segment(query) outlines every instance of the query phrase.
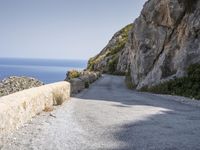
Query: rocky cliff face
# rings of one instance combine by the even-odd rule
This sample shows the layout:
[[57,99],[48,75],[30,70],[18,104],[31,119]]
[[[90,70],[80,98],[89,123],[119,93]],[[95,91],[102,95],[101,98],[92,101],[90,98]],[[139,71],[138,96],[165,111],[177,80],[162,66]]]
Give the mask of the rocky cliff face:
[[159,83],[163,81],[168,80],[175,77],[180,77],[186,75],[186,72],[185,72],[189,65],[200,62],[200,0],[149,0],[144,6],[140,16],[136,20],[134,24],[134,29],[130,33],[130,37],[125,49],[130,55],[130,64],[131,74],[132,80],[138,90],[139,89],[145,86],[151,86]]
[[[130,70],[131,79],[134,85],[138,89],[145,87],[149,87],[160,83],[177,77],[181,77],[186,75],[186,69],[192,64],[196,63],[200,63],[200,0],[148,0],[145,4],[140,16],[136,19],[134,23],[134,27],[130,30],[128,38],[124,48],[119,51],[118,56],[116,68],[117,71],[126,72],[124,71]],[[106,66],[107,59],[103,59],[102,63],[96,63],[99,65],[95,65],[95,68],[102,68],[99,66]],[[105,48],[97,57],[101,57],[103,53],[107,50]]]
[[[129,25],[128,25],[115,34],[104,49],[96,56],[90,59],[88,63],[88,69],[92,71],[99,71],[107,73],[113,73],[113,74],[118,73],[122,73],[127,69],[125,69],[127,64],[126,61],[119,60],[119,57],[122,55],[124,47],[128,40],[128,34],[131,29],[132,29],[133,25],[131,24]],[[122,67],[118,67],[119,61],[125,65]]]

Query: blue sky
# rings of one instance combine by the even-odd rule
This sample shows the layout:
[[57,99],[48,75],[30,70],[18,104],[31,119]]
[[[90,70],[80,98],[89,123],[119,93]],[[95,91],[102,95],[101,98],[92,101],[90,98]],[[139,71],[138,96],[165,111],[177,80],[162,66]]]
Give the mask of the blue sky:
[[146,0],[0,0],[0,45],[1,57],[15,57],[38,58],[76,59],[87,59],[101,51],[108,42],[114,33],[124,26],[134,21],[136,17],[138,17],[143,6]]

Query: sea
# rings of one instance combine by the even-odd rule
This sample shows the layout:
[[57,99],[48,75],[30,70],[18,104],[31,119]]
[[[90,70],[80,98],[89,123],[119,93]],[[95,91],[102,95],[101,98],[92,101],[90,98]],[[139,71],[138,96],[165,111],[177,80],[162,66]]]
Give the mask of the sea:
[[67,71],[75,69],[77,70],[81,70],[85,69],[87,65],[87,61],[85,60],[75,60],[47,59],[33,59],[15,58],[0,58],[0,80],[10,76],[26,76],[35,78],[45,83],[46,84],[55,82],[62,81],[66,78],[66,75]]

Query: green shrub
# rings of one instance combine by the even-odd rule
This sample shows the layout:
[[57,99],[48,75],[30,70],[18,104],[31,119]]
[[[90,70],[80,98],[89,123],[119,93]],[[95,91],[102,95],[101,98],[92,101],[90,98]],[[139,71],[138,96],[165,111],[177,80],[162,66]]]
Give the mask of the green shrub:
[[110,74],[114,74],[116,71],[119,57],[118,56],[114,56],[112,60],[108,63],[108,71]]
[[70,70],[72,71],[68,71],[67,76],[69,80],[71,79],[80,77],[80,73],[81,74],[79,71],[75,70]]
[[187,70],[188,75],[187,77],[177,78],[173,80],[168,81],[155,86],[148,88],[144,88],[140,90],[142,91],[146,91],[159,94],[165,94],[178,95],[192,98],[199,99],[200,99],[200,64],[192,64]]
[[86,81],[85,84],[85,88],[89,88],[90,85],[89,82]]
[[[113,46],[108,48],[107,46],[106,51],[106,52],[101,54],[101,53],[99,54],[95,57],[91,58],[88,62],[88,64],[87,69],[91,71],[102,71],[107,69],[104,69],[108,67],[109,68],[109,72],[105,72],[107,73],[111,73],[113,74],[115,72],[116,68],[116,60],[112,61],[111,60],[108,64],[108,66],[105,66],[105,68],[101,69],[103,68],[98,68],[101,70],[98,70],[99,69],[94,67],[94,66],[103,60],[107,59],[105,58],[107,57],[111,57],[115,56],[124,48],[126,43],[127,43],[128,39],[129,31],[132,29],[133,25],[134,24],[130,24],[128,25],[119,31],[119,35],[120,34],[117,39]],[[94,69],[98,69],[96,70]]]
[[88,62],[87,69],[91,71],[95,70],[94,69],[95,61],[94,63],[94,58],[90,58]]
[[126,42],[119,42],[121,41],[117,42],[115,46],[114,46],[107,51],[109,51],[106,55],[106,57],[115,55],[116,54],[122,50],[125,46]]
[[192,64],[194,65],[190,65],[190,66],[187,70],[189,78],[191,78],[191,79],[196,81],[200,81],[200,75],[199,77],[200,73],[200,64]]
[[120,31],[121,38],[118,39],[113,47],[107,50],[109,51],[106,55],[106,57],[114,55],[121,51],[125,46],[126,42],[127,44],[129,32],[132,28],[134,26],[131,24],[129,24]]
[[135,87],[133,83],[132,84],[132,80],[130,76],[126,76],[125,79],[126,86],[130,89],[134,89]]
[[130,66],[129,69],[127,73],[126,72],[125,80],[126,86],[130,89],[134,89],[136,87],[133,82],[132,80]]

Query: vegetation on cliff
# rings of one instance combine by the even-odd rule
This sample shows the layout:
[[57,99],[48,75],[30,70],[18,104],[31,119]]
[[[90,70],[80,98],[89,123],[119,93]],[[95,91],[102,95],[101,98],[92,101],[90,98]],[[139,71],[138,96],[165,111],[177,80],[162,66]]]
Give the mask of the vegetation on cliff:
[[[170,0],[166,1],[150,0],[145,3],[140,16],[136,19],[134,23],[127,26],[115,34],[105,48],[96,56],[90,59],[88,63],[88,70],[100,71],[105,73],[126,75],[126,82],[129,88],[135,88],[138,90],[142,89],[142,90],[156,93],[173,94],[185,96],[200,99],[200,80],[197,74],[200,67],[199,65],[191,65],[187,71],[188,66],[192,64],[200,64],[200,14],[199,10],[200,6],[200,1],[196,0]],[[188,76],[182,77],[187,74],[188,72]],[[170,81],[169,79],[175,79]]]
[[192,64],[187,70],[188,76],[180,78],[179,78],[165,82],[155,86],[148,88],[142,88],[141,91],[145,91],[160,94],[165,94],[178,95],[192,98],[199,99],[200,99],[200,64]]
[[117,63],[118,65],[119,54],[123,49],[128,40],[129,31],[132,29],[133,25],[134,24],[130,24],[128,25],[115,34],[108,44],[102,51],[101,53],[96,56],[92,58],[88,61],[88,65],[87,69],[91,71],[101,71],[107,73],[113,74],[117,74]]
[[68,80],[69,80],[80,77],[81,73],[80,71],[75,70],[71,70],[67,72],[67,76]]
[[129,69],[125,76],[125,80],[126,86],[130,89],[134,89],[136,86],[133,84],[130,70],[130,66]]

